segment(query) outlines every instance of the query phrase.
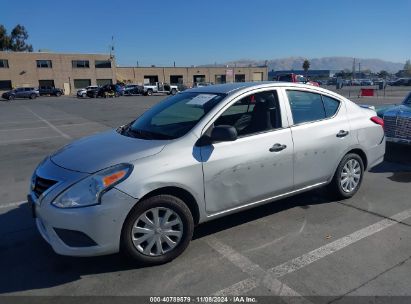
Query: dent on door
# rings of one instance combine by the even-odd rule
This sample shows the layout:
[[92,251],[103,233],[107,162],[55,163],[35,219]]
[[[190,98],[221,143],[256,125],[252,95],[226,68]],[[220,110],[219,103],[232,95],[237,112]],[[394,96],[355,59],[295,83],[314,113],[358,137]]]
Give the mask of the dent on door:
[[[271,197],[291,190],[293,186],[293,158],[292,156],[293,146],[289,129],[276,132],[276,137],[272,133],[260,134],[258,140],[253,140],[244,138],[240,139],[233,143],[220,143],[216,145],[205,146],[201,148],[201,155],[203,162],[204,182],[206,206],[206,210],[208,214],[212,214],[228,210]],[[276,151],[270,149],[277,143],[287,146],[289,148]]]

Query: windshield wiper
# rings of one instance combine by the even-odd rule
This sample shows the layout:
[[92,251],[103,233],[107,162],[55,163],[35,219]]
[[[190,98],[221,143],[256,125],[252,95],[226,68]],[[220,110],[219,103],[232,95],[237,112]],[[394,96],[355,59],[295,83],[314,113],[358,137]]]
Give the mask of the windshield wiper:
[[160,140],[171,139],[175,139],[175,137],[165,134],[148,131],[140,129],[134,129],[129,126],[125,131],[126,135],[133,137],[144,139],[153,140],[157,139]]

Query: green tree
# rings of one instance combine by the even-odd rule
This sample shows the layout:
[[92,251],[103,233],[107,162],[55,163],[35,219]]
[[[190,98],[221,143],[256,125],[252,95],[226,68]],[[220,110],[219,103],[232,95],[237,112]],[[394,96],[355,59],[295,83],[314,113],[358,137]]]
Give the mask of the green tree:
[[33,48],[31,44],[27,44],[26,42],[29,36],[27,31],[23,25],[17,24],[11,32],[10,39],[10,49],[13,51],[22,52],[20,51],[25,51],[32,52]]
[[310,63],[307,59],[305,60],[304,61],[302,67],[305,72],[305,75],[307,75],[307,73],[310,67]]
[[10,38],[7,34],[7,32],[6,28],[2,25],[0,23],[0,51],[6,51],[10,49]]
[[382,78],[386,79],[385,78],[389,76],[389,73],[387,71],[383,70],[382,70],[378,73],[378,77]]

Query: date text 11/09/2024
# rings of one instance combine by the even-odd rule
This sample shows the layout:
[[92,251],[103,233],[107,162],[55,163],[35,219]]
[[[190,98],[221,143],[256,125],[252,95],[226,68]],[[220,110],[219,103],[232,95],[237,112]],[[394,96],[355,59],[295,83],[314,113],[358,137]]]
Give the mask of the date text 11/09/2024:
[[157,297],[150,297],[150,303],[256,303],[258,302],[255,297],[243,296],[199,296],[195,297],[173,296],[161,296]]

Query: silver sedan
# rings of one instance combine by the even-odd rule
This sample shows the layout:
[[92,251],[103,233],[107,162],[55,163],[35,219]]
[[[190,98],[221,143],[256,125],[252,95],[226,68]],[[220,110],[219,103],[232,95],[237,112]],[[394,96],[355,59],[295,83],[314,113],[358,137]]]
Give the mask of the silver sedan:
[[58,254],[84,256],[108,254],[123,251],[141,262],[149,264],[163,263],[174,259],[184,251],[190,242],[195,225],[232,213],[276,200],[318,187],[327,186],[336,199],[350,198],[357,192],[362,182],[364,171],[382,162],[385,151],[385,140],[382,121],[373,110],[361,108],[344,97],[327,90],[307,85],[275,82],[239,83],[202,87],[185,91],[162,101],[135,120],[114,130],[84,138],[68,145],[44,159],[35,170],[28,196],[39,232]]

